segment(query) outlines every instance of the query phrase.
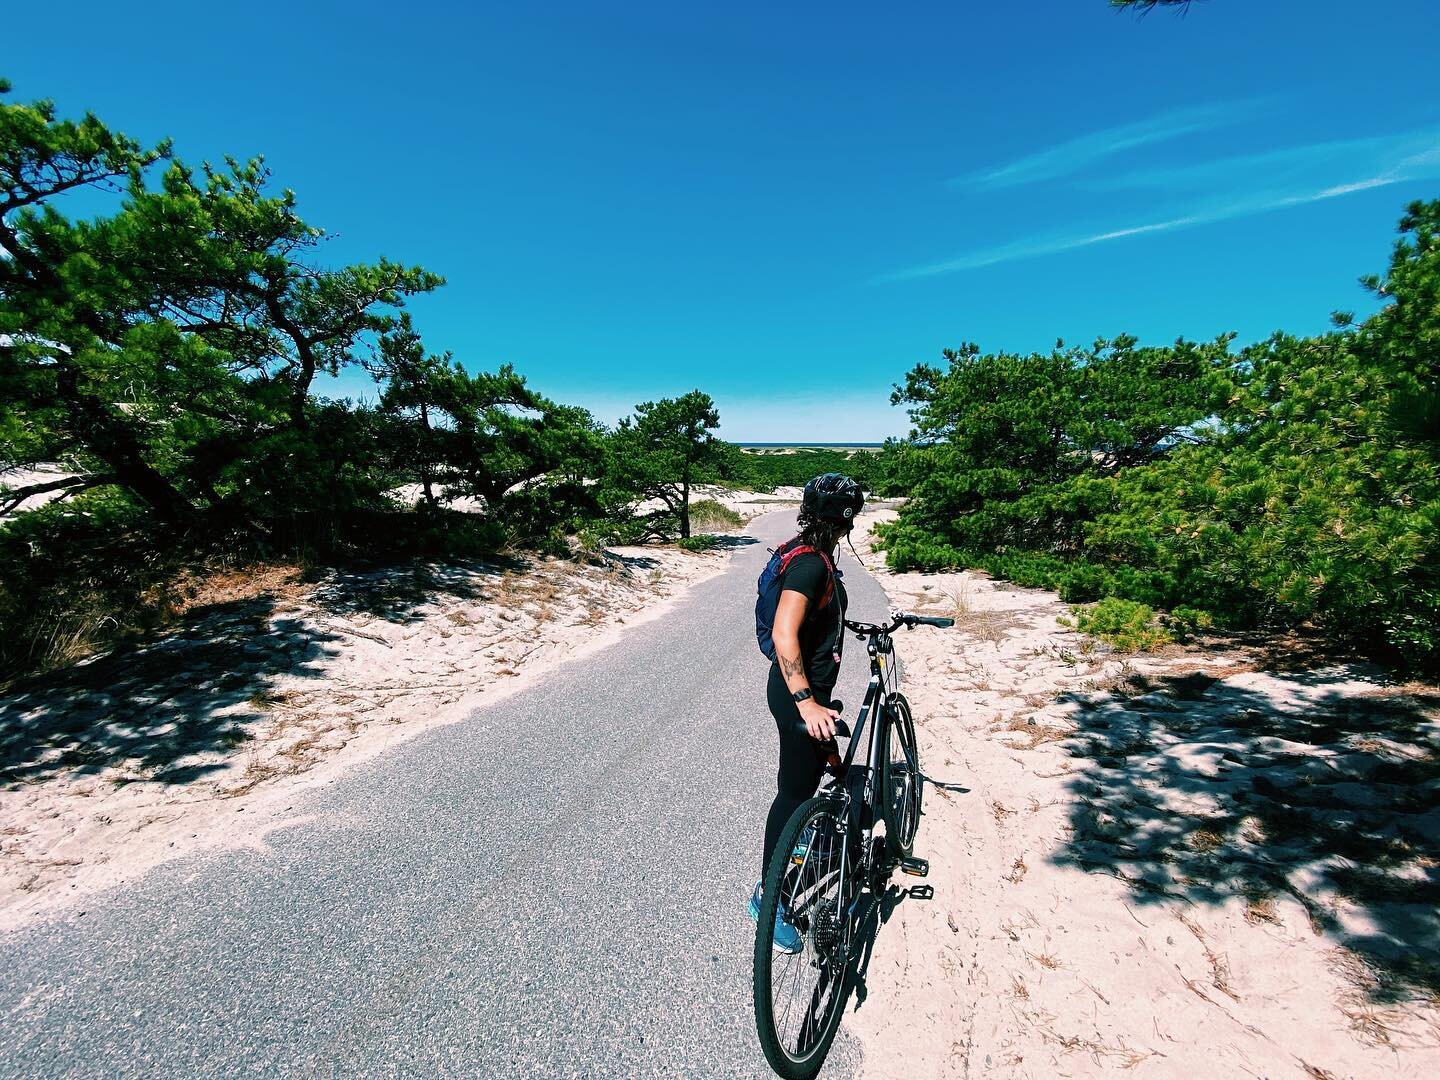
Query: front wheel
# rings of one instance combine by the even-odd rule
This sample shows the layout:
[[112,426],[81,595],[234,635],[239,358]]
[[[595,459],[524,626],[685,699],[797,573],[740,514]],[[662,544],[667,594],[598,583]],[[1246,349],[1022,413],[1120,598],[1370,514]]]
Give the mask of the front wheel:
[[889,720],[883,764],[884,769],[883,784],[887,842],[891,855],[897,858],[905,858],[911,854],[921,812],[923,784],[913,719],[908,702],[901,693],[891,694],[888,704]]
[[[796,810],[782,832],[764,882],[754,952],[754,1001],[758,1036],[764,1054],[775,1073],[790,1080],[808,1080],[819,1072],[838,1028],[848,987],[849,931],[845,914],[858,892],[849,883],[855,872],[846,853],[846,817],[842,800],[823,796],[811,799]],[[777,951],[775,928],[777,910],[782,904],[784,920],[798,935],[798,952]]]

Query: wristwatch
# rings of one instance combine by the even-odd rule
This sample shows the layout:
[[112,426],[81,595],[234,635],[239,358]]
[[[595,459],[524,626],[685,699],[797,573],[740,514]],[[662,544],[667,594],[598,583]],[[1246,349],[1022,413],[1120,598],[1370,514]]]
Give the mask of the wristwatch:
[[813,697],[812,690],[808,687],[793,693],[792,696],[793,700],[798,703]]

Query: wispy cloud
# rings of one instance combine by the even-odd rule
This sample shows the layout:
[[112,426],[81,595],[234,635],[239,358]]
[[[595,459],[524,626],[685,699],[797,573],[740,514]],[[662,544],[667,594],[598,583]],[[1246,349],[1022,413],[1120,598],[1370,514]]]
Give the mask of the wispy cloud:
[[1266,102],[1258,100],[1178,109],[1146,119],[1088,134],[1022,157],[1003,165],[953,178],[952,185],[986,189],[1014,186],[1062,177],[1078,172],[1099,161],[1138,147],[1180,138],[1186,135],[1231,124],[1262,109]]
[[1277,186],[1292,183],[1301,188],[1318,176],[1348,173],[1364,173],[1426,153],[1440,143],[1440,132],[1429,131],[1395,135],[1321,141],[1199,162],[1187,162],[1107,173],[1086,181],[1086,187],[1112,189],[1212,190],[1225,187]]
[[[1440,131],[1384,139],[1353,140],[1343,145],[1352,151],[1362,145],[1375,152],[1367,170],[1353,168],[1350,180],[1315,180],[1301,189],[1253,191],[1234,199],[1207,199],[1187,213],[1148,223],[1097,232],[1033,238],[967,252],[953,258],[880,276],[877,281],[890,282],[917,279],[974,269],[1022,259],[1051,255],[1141,235],[1168,232],[1325,200],[1406,181],[1440,175]],[[1268,182],[1273,175],[1251,167],[1264,158],[1295,160],[1334,160],[1337,143],[1327,143],[1148,172],[1144,184],[1133,173],[1127,186],[1153,186],[1213,190],[1220,180],[1263,175]]]

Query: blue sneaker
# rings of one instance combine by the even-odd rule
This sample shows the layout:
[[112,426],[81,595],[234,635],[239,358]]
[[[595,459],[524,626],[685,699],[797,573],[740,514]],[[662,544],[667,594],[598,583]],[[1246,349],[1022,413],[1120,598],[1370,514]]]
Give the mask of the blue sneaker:
[[791,954],[799,953],[803,947],[803,939],[797,929],[786,920],[787,916],[783,905],[779,906],[775,920],[773,936],[773,950],[777,952]]
[[[774,927],[773,940],[773,951],[791,954],[800,952],[803,947],[803,939],[799,933],[787,920],[783,903],[777,911]],[[759,909],[762,896],[762,886],[758,882],[749,900],[748,909],[750,919],[758,921]]]

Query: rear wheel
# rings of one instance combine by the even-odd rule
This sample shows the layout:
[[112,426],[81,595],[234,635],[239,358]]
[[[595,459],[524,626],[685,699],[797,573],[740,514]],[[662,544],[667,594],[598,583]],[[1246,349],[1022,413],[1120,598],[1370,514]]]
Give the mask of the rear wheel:
[[[818,796],[798,808],[781,834],[764,883],[754,953],[754,997],[757,1032],[767,1060],[776,1073],[788,1080],[807,1080],[819,1072],[838,1028],[848,987],[848,929],[844,915],[858,891],[846,881],[857,870],[843,855],[846,832],[842,801]],[[783,903],[787,922],[800,934],[800,951],[789,953],[775,951],[775,918],[779,904]]]
[[900,693],[894,693],[889,698],[889,724],[886,739],[883,785],[887,841],[890,852],[896,858],[908,857],[911,853],[920,817],[923,784],[913,719],[908,702]]

